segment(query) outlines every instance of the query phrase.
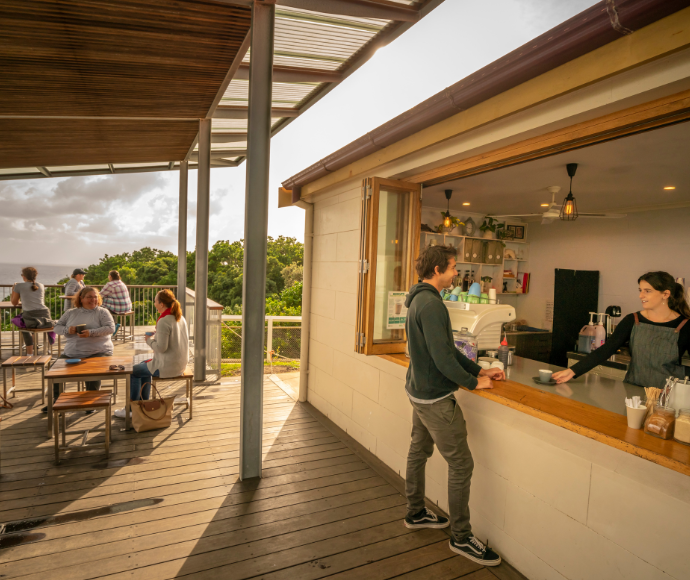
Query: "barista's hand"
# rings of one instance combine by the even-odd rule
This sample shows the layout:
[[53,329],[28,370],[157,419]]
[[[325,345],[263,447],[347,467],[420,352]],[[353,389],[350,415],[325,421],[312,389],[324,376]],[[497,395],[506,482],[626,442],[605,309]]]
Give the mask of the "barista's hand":
[[498,368],[491,368],[487,369],[482,369],[477,376],[482,377],[488,377],[494,380],[505,380],[505,374],[503,370]]
[[76,330],[76,326],[70,326],[68,329],[68,333],[71,334],[77,334]]
[[494,387],[493,386],[491,380],[488,376],[479,376],[477,385],[474,390],[486,389],[490,389]]
[[575,373],[570,369],[565,369],[567,370],[560,371],[552,374],[552,379],[556,381],[557,384],[565,383],[575,376]]

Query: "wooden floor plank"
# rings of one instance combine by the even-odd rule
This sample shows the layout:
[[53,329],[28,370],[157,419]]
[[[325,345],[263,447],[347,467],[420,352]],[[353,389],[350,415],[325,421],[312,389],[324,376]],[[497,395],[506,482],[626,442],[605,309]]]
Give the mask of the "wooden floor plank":
[[[0,535],[0,578],[80,580],[156,580],[170,578],[257,578],[313,580],[330,577],[341,580],[436,579],[494,580],[512,577],[495,575],[450,552],[446,535],[440,530],[410,531],[402,525],[406,502],[389,476],[352,446],[351,442],[307,406],[297,403],[269,380],[264,383],[263,416],[263,478],[243,481],[238,477],[240,453],[240,381],[224,379],[219,385],[195,386],[195,418],[190,421],[185,408],[175,407],[170,428],[146,433],[121,432],[122,421],[114,421],[111,455],[106,461],[100,450],[70,450],[55,467],[53,441],[46,438],[46,416],[41,413],[40,394],[21,390],[38,384],[38,373],[20,372],[15,409],[0,411],[3,448],[0,482],[0,519],[8,532]],[[80,442],[84,429],[90,429],[90,442],[102,441],[103,434],[93,429],[103,425],[103,415],[69,414],[67,442]],[[116,345],[116,354],[132,354],[146,348],[139,340],[135,345]],[[185,384],[173,384],[165,393],[181,397]],[[116,408],[123,405],[122,386]]]

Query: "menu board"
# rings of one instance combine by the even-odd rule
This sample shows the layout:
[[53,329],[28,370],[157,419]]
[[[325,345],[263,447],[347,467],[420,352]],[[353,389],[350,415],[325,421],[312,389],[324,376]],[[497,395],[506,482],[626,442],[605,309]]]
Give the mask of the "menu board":
[[408,292],[400,291],[389,291],[388,296],[387,329],[404,329],[407,313],[407,309],[404,304]]

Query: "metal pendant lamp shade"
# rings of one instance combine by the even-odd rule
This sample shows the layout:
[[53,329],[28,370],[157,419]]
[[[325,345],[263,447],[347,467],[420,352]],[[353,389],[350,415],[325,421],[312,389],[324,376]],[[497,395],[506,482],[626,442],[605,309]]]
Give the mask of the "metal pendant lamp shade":
[[574,163],[566,165],[568,174],[570,177],[570,190],[563,203],[560,213],[559,218],[565,221],[573,221],[578,218],[578,214],[576,200],[572,193],[572,180],[576,172],[578,165]]
[[450,228],[452,225],[451,217],[449,209],[449,203],[452,196],[452,190],[445,190],[445,194],[447,201],[447,211],[444,218],[443,223],[444,228]]

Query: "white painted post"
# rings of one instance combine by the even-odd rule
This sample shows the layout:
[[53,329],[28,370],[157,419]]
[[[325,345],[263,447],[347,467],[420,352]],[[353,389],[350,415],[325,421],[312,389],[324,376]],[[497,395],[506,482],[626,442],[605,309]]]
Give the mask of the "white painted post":
[[272,353],[273,324],[274,318],[270,316],[266,318],[268,323],[267,333],[266,348],[267,358],[269,362],[272,362],[272,356],[271,351]]

